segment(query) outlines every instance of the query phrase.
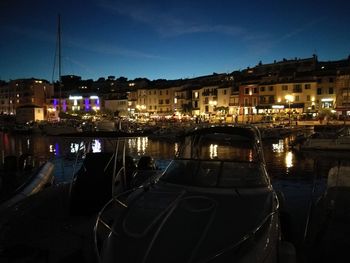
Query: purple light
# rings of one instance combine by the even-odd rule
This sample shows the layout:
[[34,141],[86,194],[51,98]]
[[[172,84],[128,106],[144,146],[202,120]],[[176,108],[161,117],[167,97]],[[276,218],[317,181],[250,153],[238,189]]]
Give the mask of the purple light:
[[99,99],[96,100],[96,105],[99,106],[100,106]]
[[55,106],[55,109],[58,104],[58,100],[56,99],[54,99],[53,102],[54,108]]
[[87,97],[84,101],[85,107],[85,111],[88,111],[90,109],[89,104],[89,100]]
[[55,143],[55,153],[53,153],[57,156],[59,156],[60,155],[59,150],[59,144],[57,143]]
[[67,101],[63,100],[63,110],[66,111],[67,107],[66,102]]

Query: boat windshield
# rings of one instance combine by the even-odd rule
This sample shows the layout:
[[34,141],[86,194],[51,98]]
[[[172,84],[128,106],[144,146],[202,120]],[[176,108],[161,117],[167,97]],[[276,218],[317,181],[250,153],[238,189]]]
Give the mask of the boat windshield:
[[241,134],[219,133],[211,133],[209,134],[201,134],[187,137],[177,153],[176,158],[179,159],[208,160],[228,160],[246,162],[257,162],[260,158],[257,144],[252,138]]
[[268,185],[268,181],[265,169],[260,163],[241,162],[221,161],[209,160],[205,161],[197,160],[178,160],[173,160],[161,177],[160,180],[170,183],[190,186],[224,188],[239,188],[260,187],[264,187]]
[[240,187],[251,187],[266,186],[268,182],[267,176],[262,156],[257,143],[249,134],[213,133],[204,133],[194,135],[186,138],[176,157],[168,167],[162,176],[161,180],[171,183],[204,187],[217,187],[221,188]]

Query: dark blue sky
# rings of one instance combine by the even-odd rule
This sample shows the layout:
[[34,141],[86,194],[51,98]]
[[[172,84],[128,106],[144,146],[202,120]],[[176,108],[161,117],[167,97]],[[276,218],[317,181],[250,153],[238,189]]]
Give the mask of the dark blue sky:
[[[188,78],[215,73],[226,73],[254,66],[260,61],[270,63],[276,60],[311,57],[315,52],[322,61],[345,59],[350,55],[350,35],[349,31],[350,1],[342,0],[325,1],[253,0],[247,1],[221,0],[158,0],[24,0],[0,0],[0,79],[4,80],[33,77],[52,80],[57,32],[57,15],[61,13],[62,39],[62,75],[75,74],[85,79],[112,76],[123,76],[128,78],[145,77],[151,80],[161,78],[169,79]],[[57,70],[53,79],[57,81]]]

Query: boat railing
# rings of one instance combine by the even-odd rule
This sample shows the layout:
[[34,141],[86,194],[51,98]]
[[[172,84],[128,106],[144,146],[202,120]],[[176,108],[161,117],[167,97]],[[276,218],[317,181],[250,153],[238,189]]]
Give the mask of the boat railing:
[[[124,191],[127,188],[126,185],[127,180],[126,175],[127,177],[126,170],[126,150],[127,142],[125,138],[121,138],[117,140],[117,141],[114,153],[113,173],[112,174],[112,196],[114,196],[119,190],[121,186]],[[119,165],[118,161],[121,161],[121,168]],[[122,155],[120,159],[119,157],[120,153]],[[118,167],[120,167],[118,171],[117,172]]]
[[78,161],[79,163],[79,158],[86,154],[90,149],[91,147],[91,142],[85,143],[87,142],[81,142],[78,147],[74,161],[72,175],[72,179],[70,183],[69,190],[69,195],[70,197],[73,190],[74,183],[76,180],[78,174],[77,171]]
[[[114,196],[104,205],[98,214],[93,230],[94,246],[95,253],[97,257],[97,262],[102,262],[101,253],[102,248],[104,241],[111,235],[109,234],[118,235],[113,229],[113,224],[116,220],[115,215],[120,215],[122,211],[128,207],[127,203],[123,199],[128,196],[132,192],[136,189],[130,189]],[[137,188],[142,188],[145,186],[141,186]],[[107,212],[108,209],[108,214]]]
[[[122,211],[128,208],[128,204],[122,199],[127,197],[132,192],[136,189],[131,189],[114,197],[107,203],[103,207],[98,214],[96,222],[93,230],[94,234],[94,247],[97,259],[97,261],[102,263],[103,258],[101,252],[105,241],[112,235],[118,236],[119,234],[113,228],[114,223],[119,219],[118,216],[123,215]],[[269,220],[273,220],[273,217],[279,212],[280,206],[278,195],[273,191],[273,198],[275,202],[274,209],[263,218],[257,226],[247,233],[238,241],[229,245],[208,258],[203,262],[209,262],[222,255],[237,248],[250,239],[255,237],[258,232],[262,229]],[[151,241],[145,254],[143,262],[145,262],[154,242],[159,232],[178,205],[181,200],[187,199],[184,196],[185,192],[182,192],[164,211],[161,215],[153,221],[158,221],[160,217],[164,217]],[[206,231],[203,234],[196,247],[197,249],[206,236]],[[214,213],[206,229],[209,229],[209,226],[216,214]],[[148,229],[156,223],[154,222],[146,229]],[[192,258],[193,259],[196,251],[193,251]],[[142,237],[145,233],[141,235],[136,237]],[[140,186],[139,190],[145,186]],[[204,198],[199,196],[195,198]]]

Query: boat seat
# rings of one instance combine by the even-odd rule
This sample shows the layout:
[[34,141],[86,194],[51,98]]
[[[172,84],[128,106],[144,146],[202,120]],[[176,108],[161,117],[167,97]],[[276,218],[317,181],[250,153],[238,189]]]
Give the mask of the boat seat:
[[156,166],[154,161],[152,157],[150,156],[142,156],[139,160],[137,164],[137,169],[140,170],[156,170]]
[[110,162],[113,153],[88,153],[81,168],[78,170],[70,192],[70,213],[76,215],[85,215],[92,214],[99,211],[104,204],[112,197],[112,184],[113,162]]

